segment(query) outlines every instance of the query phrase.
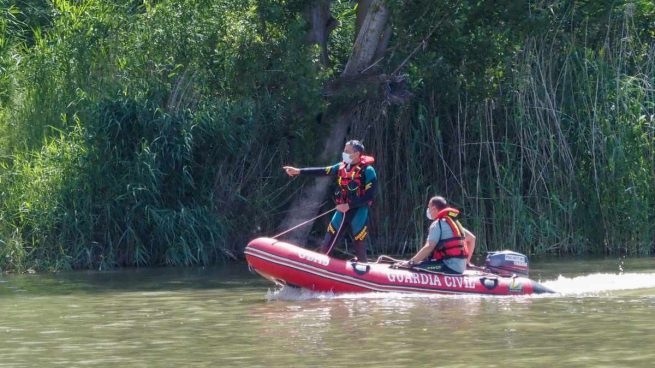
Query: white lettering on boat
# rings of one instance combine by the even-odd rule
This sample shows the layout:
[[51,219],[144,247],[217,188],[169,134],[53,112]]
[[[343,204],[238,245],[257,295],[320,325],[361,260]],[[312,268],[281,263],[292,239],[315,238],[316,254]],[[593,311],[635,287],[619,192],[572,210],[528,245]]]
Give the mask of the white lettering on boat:
[[314,254],[302,252],[298,252],[298,256],[299,258],[325,266],[329,266],[329,256]]
[[444,276],[444,282],[447,287],[456,288],[460,288],[475,289],[475,283],[467,277],[461,276]]
[[441,279],[438,274],[415,273],[406,272],[401,274],[392,273],[388,273],[387,277],[390,282],[401,284],[410,284],[436,286],[442,286],[442,279],[446,287],[453,288],[475,289],[475,280],[465,276],[441,276]]
[[441,286],[441,279],[440,281],[439,275],[434,274],[416,273],[411,273],[407,272],[402,274],[390,273],[387,274],[387,277],[390,282],[401,284],[415,284],[420,285]]

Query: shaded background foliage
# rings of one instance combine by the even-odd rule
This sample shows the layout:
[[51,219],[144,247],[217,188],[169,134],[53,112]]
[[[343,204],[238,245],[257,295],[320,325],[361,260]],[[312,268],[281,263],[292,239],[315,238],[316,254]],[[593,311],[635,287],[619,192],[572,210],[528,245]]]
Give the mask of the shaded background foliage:
[[[301,14],[310,1],[295,0],[73,1],[2,1],[0,25],[0,269],[108,268],[117,266],[211,264],[239,257],[248,238],[272,233],[304,179],[289,181],[278,167],[285,163],[324,165],[314,159],[327,128],[318,123],[331,101],[322,97],[323,87],[343,70],[354,36],[354,2],[332,1],[332,13],[341,24],[330,37],[330,66],[319,65],[319,48],[305,44],[307,25]],[[510,248],[530,254],[649,254],[654,252],[655,106],[654,5],[648,1],[389,1],[394,36],[382,66],[387,73],[405,74],[412,94],[410,101],[351,129],[351,136],[362,139],[376,158],[382,189],[372,217],[373,253],[407,253],[418,248],[425,233],[424,204],[431,195],[443,194],[464,211],[464,223],[478,235],[480,250]],[[320,238],[326,224],[318,222],[313,232]]]
[[[409,13],[444,22],[407,69],[414,84],[412,103],[390,122],[396,125],[400,119],[406,127],[387,137],[383,147],[396,147],[398,158],[404,163],[419,160],[409,171],[412,182],[411,188],[401,179],[385,186],[398,203],[417,203],[416,198],[432,193],[444,193],[465,211],[466,221],[481,240],[482,249],[513,248],[530,254],[557,253],[647,254],[653,251],[653,122],[653,4],[648,2],[546,2],[479,1],[475,2],[414,3],[415,7],[397,8],[409,14],[396,16],[394,20],[411,19]],[[398,45],[416,45],[429,31],[429,25],[418,31],[413,30],[420,22],[397,25]],[[415,208],[413,222],[424,228],[420,208]],[[385,174],[393,176],[403,164],[399,163]],[[405,211],[390,223],[403,223]]]

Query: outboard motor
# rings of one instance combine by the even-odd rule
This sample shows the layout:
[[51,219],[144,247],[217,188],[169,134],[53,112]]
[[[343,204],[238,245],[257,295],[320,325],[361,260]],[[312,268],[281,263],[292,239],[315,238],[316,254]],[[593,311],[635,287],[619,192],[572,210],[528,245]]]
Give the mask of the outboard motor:
[[502,251],[488,252],[485,262],[485,270],[489,272],[497,274],[504,277],[508,277],[514,275],[528,277],[529,270],[528,265],[528,257],[520,253],[508,250]]

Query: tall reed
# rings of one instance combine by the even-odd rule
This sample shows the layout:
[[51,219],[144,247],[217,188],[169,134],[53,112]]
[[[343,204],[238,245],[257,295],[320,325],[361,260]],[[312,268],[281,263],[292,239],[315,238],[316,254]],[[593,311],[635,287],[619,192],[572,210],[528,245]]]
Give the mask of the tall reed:
[[600,46],[585,43],[586,38],[563,29],[523,39],[521,49],[507,69],[512,71],[500,84],[494,95],[483,99],[459,86],[456,102],[446,107],[440,106],[441,86],[427,86],[416,94],[411,107],[401,110],[381,129],[373,131],[374,151],[396,152],[383,163],[387,175],[383,178],[384,200],[393,200],[396,210],[384,214],[392,227],[381,227],[378,235],[380,252],[408,251],[404,241],[410,240],[412,252],[420,247],[428,223],[423,218],[423,208],[430,195],[442,194],[463,210],[463,224],[478,234],[479,251],[509,248],[531,254],[648,254],[653,252],[655,199],[652,189],[655,173],[653,130],[655,47],[650,39],[640,39],[631,14],[627,11],[622,18],[611,23]]

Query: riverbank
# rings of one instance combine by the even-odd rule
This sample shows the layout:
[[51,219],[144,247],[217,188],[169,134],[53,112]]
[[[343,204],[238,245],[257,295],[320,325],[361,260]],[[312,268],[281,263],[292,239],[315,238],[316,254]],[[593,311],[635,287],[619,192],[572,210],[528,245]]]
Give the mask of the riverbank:
[[[336,133],[362,140],[369,154],[375,156],[380,190],[371,211],[370,234],[376,252],[388,254],[410,254],[420,246],[426,233],[425,203],[432,195],[443,195],[462,212],[462,223],[476,234],[478,252],[505,248],[531,255],[655,255],[655,51],[653,1],[572,3],[564,0],[547,3],[440,1],[410,4],[372,0],[377,6],[354,6],[351,1],[170,1],[82,1],[8,2],[0,11],[0,269],[15,272],[155,266],[210,266],[238,260],[249,239],[277,233],[299,193],[315,183],[309,178],[289,179],[280,168],[284,165],[317,166],[336,164],[343,144]],[[379,41],[369,63],[355,63],[357,39]],[[323,238],[328,219],[316,221],[309,236]],[[316,214],[333,206],[331,197],[316,198]],[[380,27],[362,27],[362,19],[370,15]],[[376,32],[378,37],[357,37],[358,32]]]

